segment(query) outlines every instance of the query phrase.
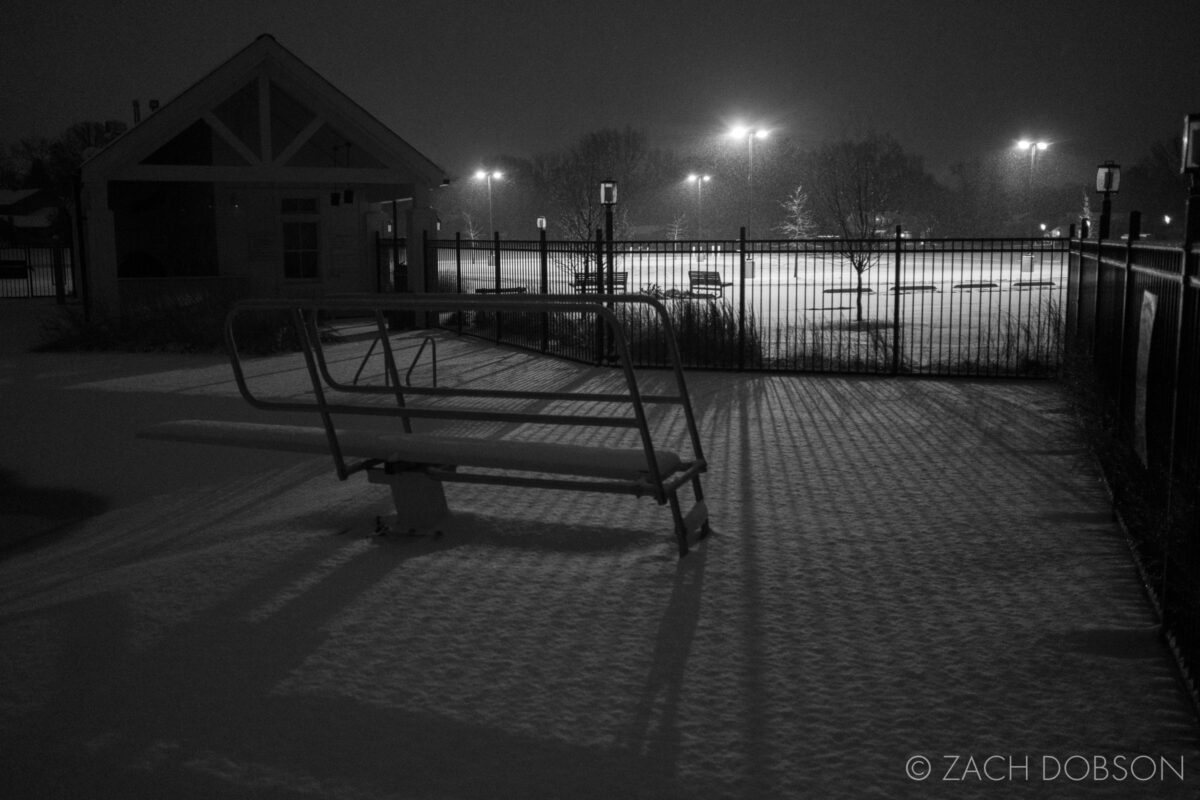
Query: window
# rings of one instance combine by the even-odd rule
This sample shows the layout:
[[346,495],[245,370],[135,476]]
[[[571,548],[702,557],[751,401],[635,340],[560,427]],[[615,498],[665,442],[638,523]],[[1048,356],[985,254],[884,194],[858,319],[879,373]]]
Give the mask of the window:
[[318,221],[283,221],[283,232],[284,278],[291,280],[314,280],[318,278]]
[[298,197],[281,197],[281,214],[284,278],[288,280],[319,280],[320,227],[319,204],[318,199],[312,196]]
[[320,279],[319,266],[319,207],[317,197],[286,197],[281,199],[284,278],[288,280],[316,280]]

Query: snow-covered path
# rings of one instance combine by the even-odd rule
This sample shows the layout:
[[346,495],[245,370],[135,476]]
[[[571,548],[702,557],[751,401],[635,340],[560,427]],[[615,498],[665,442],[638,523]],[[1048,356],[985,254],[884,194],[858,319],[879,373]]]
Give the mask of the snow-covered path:
[[[213,359],[32,354],[0,356],[6,410],[22,433],[0,458],[26,489],[52,487],[58,474],[108,508],[0,558],[0,797],[600,798],[1195,797],[1196,730],[1086,449],[1054,384],[697,373],[688,376],[712,468],[706,482],[715,535],[682,561],[674,555],[669,511],[645,500],[464,485],[447,487],[455,523],[440,539],[393,540],[373,536],[373,520],[390,506],[386,490],[358,480],[338,483],[326,459],[245,453],[133,439],[139,425],[173,416],[259,417],[239,406],[226,367]],[[445,369],[468,377],[497,354],[448,342]],[[572,371],[508,354],[505,369]],[[86,440],[64,455],[66,439]]]

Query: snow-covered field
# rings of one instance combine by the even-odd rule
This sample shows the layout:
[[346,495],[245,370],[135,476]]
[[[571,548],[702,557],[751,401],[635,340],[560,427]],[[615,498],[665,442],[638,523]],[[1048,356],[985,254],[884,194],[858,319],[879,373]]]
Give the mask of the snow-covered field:
[[[715,534],[683,561],[674,555],[668,511],[646,500],[465,485],[447,487],[454,521],[442,538],[400,540],[373,536],[374,518],[388,509],[387,490],[355,480],[338,483],[326,458],[263,456],[135,439],[137,428],[174,415],[263,419],[238,401],[227,366],[210,358],[4,354],[0,375],[11,438],[0,458],[25,490],[59,484],[108,497],[109,509],[0,558],[0,797],[670,798],[1195,797],[1196,731],[1083,442],[1055,385],[701,373],[689,378],[712,469],[705,479]],[[540,377],[588,388],[610,379],[602,372],[441,336],[440,381]],[[280,357],[255,366],[283,393],[300,385],[297,361]],[[339,359],[354,365],[367,343],[345,345]]]
[[[862,318],[870,324],[861,333],[850,329],[859,317],[857,273],[847,260],[837,253],[755,253],[743,279],[739,252],[675,253],[636,251],[617,254],[615,271],[627,273],[625,289],[665,296],[687,295],[691,290],[689,271],[714,271],[726,285],[721,295],[731,309],[745,310],[761,335],[766,361],[808,367],[821,358],[845,370],[854,361],[891,360],[886,341],[899,312],[904,370],[915,372],[1027,372],[1027,364],[1057,365],[1061,346],[1062,309],[1066,286],[1065,253],[1053,249],[1023,250],[903,250],[898,277],[893,252],[881,252],[876,262],[863,272]],[[460,261],[450,249],[438,253],[443,288],[468,291],[494,288],[498,280],[493,257],[484,251],[464,251]],[[501,251],[500,286],[523,287],[532,293],[541,290],[539,254],[533,249],[525,252]],[[582,262],[552,253],[548,263],[546,287],[551,293],[569,293]]]

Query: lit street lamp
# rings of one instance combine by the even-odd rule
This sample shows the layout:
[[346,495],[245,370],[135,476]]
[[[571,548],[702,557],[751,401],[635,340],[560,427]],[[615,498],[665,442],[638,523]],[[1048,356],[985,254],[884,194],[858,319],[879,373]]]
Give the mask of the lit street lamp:
[[1020,139],[1016,145],[1016,150],[1029,153],[1029,168],[1027,182],[1026,207],[1032,214],[1032,209],[1036,162],[1039,154],[1045,152],[1049,146],[1049,142],[1038,140]]
[[705,183],[711,181],[711,175],[706,175],[690,174],[687,178],[688,182],[695,183],[697,190],[697,200],[698,204],[697,219],[697,239],[703,239],[702,222],[702,188]]
[[745,205],[746,225],[748,226],[750,221],[752,198],[753,165],[754,142],[757,139],[762,140],[768,137],[769,131],[755,127],[746,126],[738,124],[728,132],[733,139],[746,139],[748,150],[748,164]]
[[501,179],[504,175],[499,171],[491,171],[480,169],[475,174],[476,179],[486,181],[487,189],[489,220],[489,233],[495,234],[493,218],[492,193],[492,183],[493,179]]
[[748,146],[748,171],[747,184],[752,183],[753,173],[753,144],[755,139],[765,139],[769,136],[769,131],[755,127],[750,127],[738,125],[730,130],[729,135],[736,139],[746,139]]

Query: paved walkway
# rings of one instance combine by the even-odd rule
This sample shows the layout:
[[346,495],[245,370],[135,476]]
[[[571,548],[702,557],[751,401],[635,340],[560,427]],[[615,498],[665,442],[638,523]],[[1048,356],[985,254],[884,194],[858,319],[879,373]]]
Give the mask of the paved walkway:
[[[358,481],[336,482],[327,460],[135,440],[140,426],[172,417],[262,418],[239,402],[223,361],[192,356],[0,355],[0,388],[15,438],[0,455],[20,498],[55,491],[85,493],[95,504],[59,516],[26,503],[24,523],[53,531],[0,558],[0,796],[582,798],[1195,797],[1196,723],[1180,693],[1097,475],[1066,404],[1053,384],[692,373],[689,378],[712,467],[706,483],[715,535],[681,562],[674,555],[669,512],[647,500],[462,485],[447,487],[456,522],[441,539],[397,541],[371,536],[374,517],[389,508],[386,490]],[[446,339],[439,352],[439,380],[475,381],[526,374],[584,384],[606,380],[594,371]],[[294,359],[263,363],[281,393],[295,390]]]

